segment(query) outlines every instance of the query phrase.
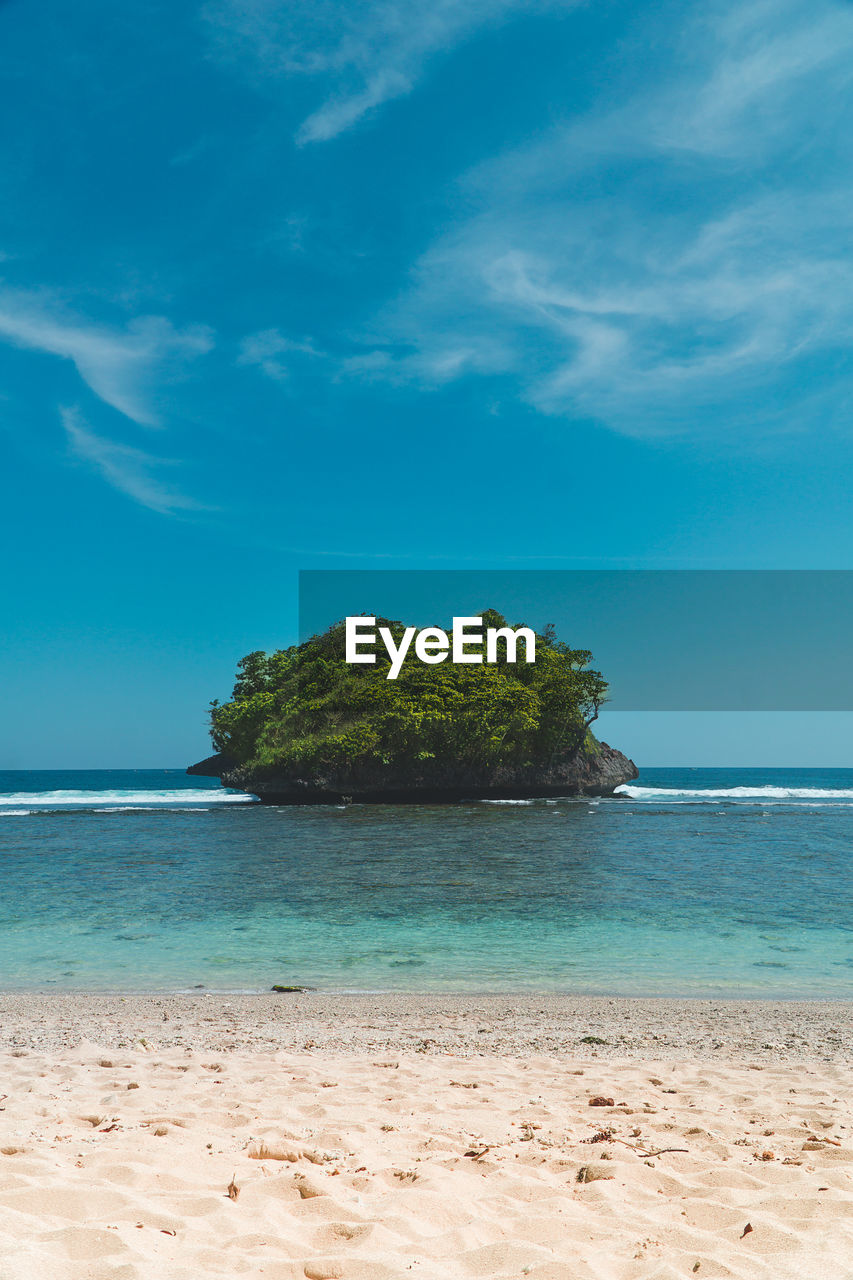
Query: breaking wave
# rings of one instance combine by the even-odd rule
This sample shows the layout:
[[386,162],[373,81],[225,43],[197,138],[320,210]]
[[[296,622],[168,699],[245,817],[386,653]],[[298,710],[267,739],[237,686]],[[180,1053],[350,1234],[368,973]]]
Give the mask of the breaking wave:
[[243,793],[209,788],[183,788],[158,790],[106,790],[100,791],[70,790],[0,793],[0,814],[19,816],[35,811],[84,809],[123,810],[138,808],[209,807],[217,805],[255,803],[254,798]]
[[767,786],[739,786],[727,788],[683,789],[656,787],[645,787],[626,784],[617,788],[615,794],[639,801],[710,803],[725,801],[785,803],[783,802],[853,802],[853,788],[823,788]]

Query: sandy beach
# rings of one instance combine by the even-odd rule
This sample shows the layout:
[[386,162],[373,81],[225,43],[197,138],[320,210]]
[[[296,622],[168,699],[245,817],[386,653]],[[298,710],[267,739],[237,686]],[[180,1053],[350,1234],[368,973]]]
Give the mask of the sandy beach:
[[540,1280],[700,1277],[843,1277],[853,1274],[853,1112],[850,1105],[851,1006],[843,1004],[608,999],[287,995],[106,997],[60,994],[1,996],[0,1277],[4,1280],[165,1280],[241,1275],[290,1280],[531,1276]]

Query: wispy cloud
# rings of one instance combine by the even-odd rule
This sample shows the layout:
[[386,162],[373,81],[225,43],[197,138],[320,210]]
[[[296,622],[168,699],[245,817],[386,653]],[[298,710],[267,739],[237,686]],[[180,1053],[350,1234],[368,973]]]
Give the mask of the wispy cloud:
[[158,478],[156,472],[175,464],[168,460],[155,457],[144,451],[101,437],[92,432],[75,408],[62,408],[60,413],[70,449],[74,455],[92,467],[109,484],[141,505],[161,514],[174,514],[179,511],[203,509],[199,503],[181,493]]
[[290,361],[284,357],[303,357],[322,358],[325,354],[316,348],[310,340],[295,340],[283,335],[278,329],[267,329],[247,336],[241,341],[237,362],[241,365],[258,367],[267,376],[276,381],[283,381],[290,376]]
[[413,7],[409,0],[363,0],[358,4],[340,0],[239,0],[210,0],[203,12],[222,55],[230,60],[248,58],[255,69],[273,78],[302,74],[326,81],[326,99],[301,123],[296,136],[299,143],[326,141],[346,131],[384,103],[409,93],[423,74],[428,61],[470,37],[478,29],[497,24],[515,15],[551,8],[563,10],[573,7],[573,0],[433,0],[428,4]]
[[[747,4],[723,5],[717,2],[688,34],[694,47],[704,51],[706,60],[697,79],[687,75],[683,84],[674,86],[673,102],[664,92],[657,105],[656,136],[661,143],[725,155],[754,154],[773,146],[790,146],[792,129],[802,137],[814,126],[831,129],[832,116],[825,113],[832,96],[849,88],[853,80],[850,51],[853,40],[853,10],[842,0],[754,0]],[[688,99],[685,90],[694,89]]]
[[124,329],[96,325],[71,314],[54,298],[37,293],[1,288],[0,293],[0,337],[17,346],[51,354],[71,361],[82,379],[100,399],[137,423],[147,426],[159,426],[159,418],[152,405],[152,385],[162,378],[172,376],[178,366],[188,359],[207,352],[212,346],[211,332],[199,326],[178,330],[164,317],[146,316],[132,320]]
[[[374,346],[340,358],[340,366],[344,374],[358,377],[364,380],[402,384],[412,381],[425,389],[437,388],[468,374],[506,373],[515,361],[511,347],[497,335],[457,332],[449,325],[441,334],[424,334],[419,341],[413,333],[412,341],[404,346],[390,342],[384,346]],[[408,328],[408,319],[403,325]]]
[[715,4],[674,31],[669,47],[657,48],[648,83],[619,100],[611,89],[604,107],[553,131],[545,140],[484,165],[467,179],[469,202],[481,206],[429,249],[413,269],[411,286],[377,318],[369,348],[353,374],[439,383],[468,372],[513,377],[525,399],[546,413],[596,417],[625,432],[701,432],[754,425],[811,425],[845,405],[853,385],[847,354],[853,334],[853,232],[849,222],[851,140],[844,122],[853,103],[853,9],[835,0],[754,0],[746,5]]

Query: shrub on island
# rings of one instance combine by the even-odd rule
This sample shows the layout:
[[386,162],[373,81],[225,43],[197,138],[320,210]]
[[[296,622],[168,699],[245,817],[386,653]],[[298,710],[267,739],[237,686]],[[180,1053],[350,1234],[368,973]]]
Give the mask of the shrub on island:
[[[387,679],[391,657],[380,647],[373,665],[347,663],[344,620],[304,643],[269,654],[254,652],[241,659],[231,701],[211,705],[211,737],[226,766],[222,781],[279,802],[329,798],[380,799],[453,798],[453,793],[564,791],[580,770],[590,782],[578,790],[609,790],[637,773],[623,756],[598,743],[589,730],[605,698],[608,683],[590,666],[591,654],[558,640],[551,625],[536,637],[536,662],[508,662],[505,641],[500,640],[494,663],[426,665],[409,651],[395,679]],[[608,774],[599,787],[595,767],[605,755],[625,763]],[[376,619],[399,643],[407,628],[401,622]],[[484,627],[506,628],[502,615],[491,609],[482,614]]]

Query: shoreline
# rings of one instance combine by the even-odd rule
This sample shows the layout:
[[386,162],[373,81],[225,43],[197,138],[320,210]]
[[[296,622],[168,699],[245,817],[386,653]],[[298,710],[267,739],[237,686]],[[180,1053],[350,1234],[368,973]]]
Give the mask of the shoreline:
[[107,1048],[130,1048],[141,1043],[164,1050],[264,1053],[303,1053],[356,1056],[392,1052],[473,1057],[573,1057],[615,1062],[645,1059],[709,1061],[731,1059],[770,1063],[848,1063],[853,1060],[853,1000],[786,1001],[615,997],[596,996],[424,994],[334,994],[310,992],[237,995],[206,993],[137,995],[0,991],[0,1052],[24,1048],[44,1052],[66,1051],[87,1040]]

